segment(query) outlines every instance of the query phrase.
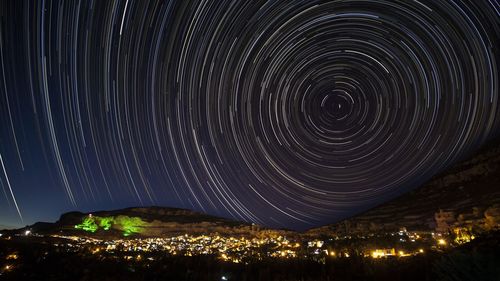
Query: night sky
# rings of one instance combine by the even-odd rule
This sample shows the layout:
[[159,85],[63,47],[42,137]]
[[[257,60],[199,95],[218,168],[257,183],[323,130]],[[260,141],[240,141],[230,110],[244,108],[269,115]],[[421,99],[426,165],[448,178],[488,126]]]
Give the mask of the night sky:
[[489,140],[498,136],[500,131],[499,72],[500,5],[497,0],[436,0],[236,1],[217,0],[115,1],[38,1],[0,0],[0,226],[20,226],[39,221],[55,221],[62,212],[73,210],[85,211],[155,205],[186,208],[275,227],[302,229],[334,222],[372,207],[413,189],[455,162],[468,156]]

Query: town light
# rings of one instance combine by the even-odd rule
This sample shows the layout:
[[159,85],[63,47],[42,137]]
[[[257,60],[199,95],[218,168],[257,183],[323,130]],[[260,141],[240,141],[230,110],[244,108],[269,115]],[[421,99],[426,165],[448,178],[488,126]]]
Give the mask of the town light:
[[385,256],[385,253],[384,252],[379,250],[372,251],[372,254],[371,254],[373,258],[380,258]]

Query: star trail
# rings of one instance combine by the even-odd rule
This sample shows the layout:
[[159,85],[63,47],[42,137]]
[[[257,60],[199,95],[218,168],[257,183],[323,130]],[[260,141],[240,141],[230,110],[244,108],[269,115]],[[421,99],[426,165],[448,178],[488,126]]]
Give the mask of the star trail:
[[191,1],[22,1],[0,0],[0,190],[0,223],[20,225],[39,220],[54,220],[62,211],[109,209],[127,206],[159,205],[186,208],[270,226],[302,229],[336,221],[372,207],[411,190],[499,135],[500,123],[498,53],[500,30],[500,6],[497,0],[428,0],[238,1],[195,0]]

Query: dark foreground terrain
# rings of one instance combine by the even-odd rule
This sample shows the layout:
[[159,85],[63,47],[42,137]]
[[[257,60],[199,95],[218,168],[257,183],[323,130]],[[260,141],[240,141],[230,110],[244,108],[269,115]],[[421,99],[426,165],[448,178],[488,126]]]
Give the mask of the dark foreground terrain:
[[0,280],[118,280],[122,281],[133,280],[261,280],[448,280],[500,280],[500,232],[493,232],[476,239],[472,242],[446,252],[430,252],[423,255],[404,258],[390,258],[374,259],[367,257],[356,256],[347,258],[333,258],[320,261],[299,258],[291,259],[272,259],[248,262],[248,264],[238,264],[222,261],[214,256],[196,256],[192,257],[168,256],[160,252],[128,257],[126,253],[95,253],[83,250],[63,251],[53,246],[54,241],[43,243],[26,240],[0,240]]

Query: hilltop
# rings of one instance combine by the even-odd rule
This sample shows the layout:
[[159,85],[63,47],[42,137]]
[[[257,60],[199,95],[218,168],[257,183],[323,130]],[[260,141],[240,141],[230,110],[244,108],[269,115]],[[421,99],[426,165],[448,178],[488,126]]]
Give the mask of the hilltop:
[[191,235],[214,234],[225,236],[257,236],[271,233],[292,234],[290,231],[269,229],[258,225],[212,216],[190,210],[174,208],[155,207],[136,207],[117,210],[90,212],[92,213],[70,212],[61,215],[59,220],[53,223],[41,222],[20,229],[7,231],[13,233],[23,233],[28,230],[34,233],[45,235],[60,235],[69,236],[74,235],[105,239],[116,239],[125,237],[136,238],[159,237],[169,237],[187,234]]
[[[426,231],[454,226],[473,225],[481,225],[489,222],[497,225],[500,218],[500,139],[485,146],[467,160],[460,162],[444,172],[434,177],[424,185],[412,191],[361,214],[337,223],[317,228],[310,229],[307,233],[312,235],[316,234],[335,233],[340,234],[351,233],[364,233],[386,231],[393,231],[403,227],[409,230]],[[443,221],[436,224],[436,218]]]

